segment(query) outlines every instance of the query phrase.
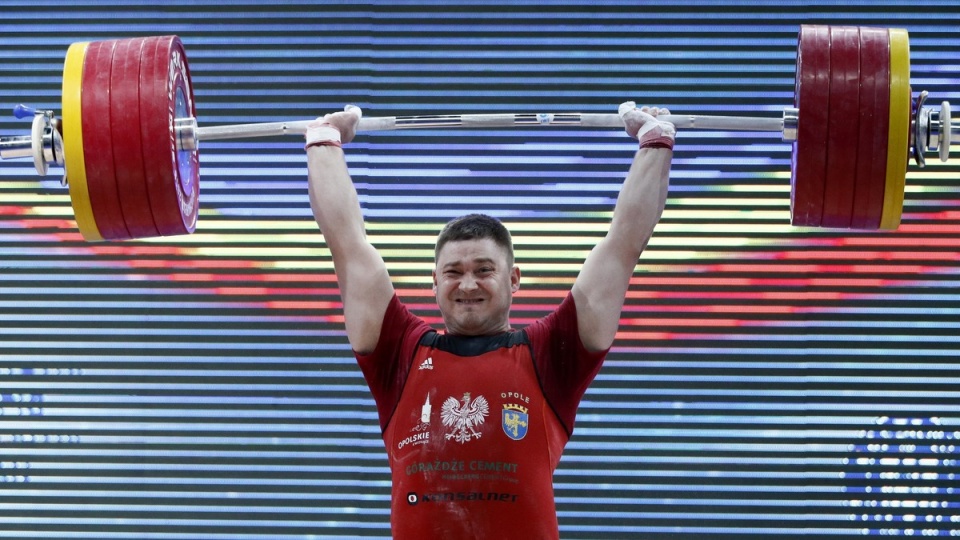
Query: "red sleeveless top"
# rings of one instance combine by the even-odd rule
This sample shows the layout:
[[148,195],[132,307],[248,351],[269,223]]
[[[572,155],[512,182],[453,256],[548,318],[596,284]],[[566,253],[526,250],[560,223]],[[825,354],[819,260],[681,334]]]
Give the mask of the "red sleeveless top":
[[570,294],[556,311],[525,329],[491,336],[462,337],[439,334],[408,311],[395,296],[388,308],[376,351],[357,359],[376,400],[392,475],[391,525],[394,539],[467,538],[515,539],[557,539],[559,535],[551,478],[571,433],[576,410],[582,395],[598,371],[605,353],[588,353],[580,343],[573,300]]

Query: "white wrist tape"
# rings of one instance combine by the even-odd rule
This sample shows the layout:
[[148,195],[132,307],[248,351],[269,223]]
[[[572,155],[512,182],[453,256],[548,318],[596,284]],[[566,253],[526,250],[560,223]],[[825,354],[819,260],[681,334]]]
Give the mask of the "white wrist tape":
[[667,148],[672,149],[674,146],[676,130],[672,123],[667,122],[658,121],[645,124],[638,133],[639,148]]
[[654,130],[659,128],[662,134],[665,130],[664,129],[665,125],[669,125],[668,123],[659,121],[651,122],[649,121],[644,124],[641,127],[638,131],[636,138],[639,140],[643,140],[644,136]]
[[646,117],[646,121],[639,127],[636,137],[639,142],[640,148],[673,148],[676,131],[675,127],[672,123],[659,120],[657,117],[644,112],[637,108],[635,102],[630,101],[619,104],[618,113],[621,118],[634,111],[638,111]]
[[319,124],[321,125],[307,127],[306,136],[306,147],[327,144],[339,146],[341,141],[341,135],[340,131],[329,124]]

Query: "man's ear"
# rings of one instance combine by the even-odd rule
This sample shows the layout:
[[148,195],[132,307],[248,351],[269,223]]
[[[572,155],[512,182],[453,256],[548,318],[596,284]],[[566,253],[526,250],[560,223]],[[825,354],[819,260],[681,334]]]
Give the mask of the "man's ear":
[[518,266],[514,265],[511,269],[511,291],[514,293],[519,290],[519,285],[521,274],[520,270]]
[[432,288],[433,292],[436,293],[438,288],[437,275],[436,269],[432,269],[432,283],[433,281]]

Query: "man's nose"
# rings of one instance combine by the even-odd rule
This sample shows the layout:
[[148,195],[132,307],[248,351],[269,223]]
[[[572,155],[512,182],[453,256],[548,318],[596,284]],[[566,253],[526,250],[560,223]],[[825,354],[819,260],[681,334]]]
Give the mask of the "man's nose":
[[460,289],[464,291],[472,291],[477,289],[477,281],[472,274],[464,274],[460,281]]

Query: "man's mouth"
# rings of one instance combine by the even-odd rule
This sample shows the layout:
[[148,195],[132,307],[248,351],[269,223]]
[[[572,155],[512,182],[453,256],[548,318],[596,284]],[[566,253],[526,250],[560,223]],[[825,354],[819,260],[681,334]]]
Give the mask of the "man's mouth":
[[459,304],[466,305],[478,305],[484,301],[481,299],[458,299],[455,301]]

